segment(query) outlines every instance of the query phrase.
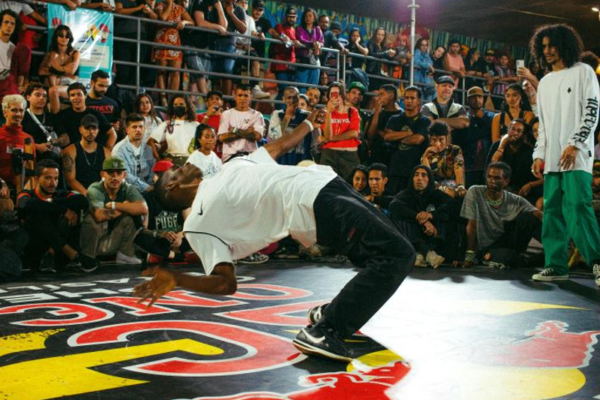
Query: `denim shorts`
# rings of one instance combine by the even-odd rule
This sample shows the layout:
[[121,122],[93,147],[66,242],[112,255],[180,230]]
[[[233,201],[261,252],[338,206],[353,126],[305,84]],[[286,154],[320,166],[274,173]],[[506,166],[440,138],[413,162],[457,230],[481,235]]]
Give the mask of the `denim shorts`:
[[[224,57],[220,55],[214,55],[213,62],[213,69],[215,72],[231,74],[233,73],[236,58],[230,58]],[[236,53],[236,48],[234,44],[223,44],[215,43],[215,51],[234,54]]]
[[[183,59],[188,69],[197,71],[202,72],[211,72],[211,61],[208,57],[208,54],[203,56],[198,53],[194,52],[189,52],[185,51],[184,54]],[[196,80],[204,77],[204,74],[190,74],[191,78]]]

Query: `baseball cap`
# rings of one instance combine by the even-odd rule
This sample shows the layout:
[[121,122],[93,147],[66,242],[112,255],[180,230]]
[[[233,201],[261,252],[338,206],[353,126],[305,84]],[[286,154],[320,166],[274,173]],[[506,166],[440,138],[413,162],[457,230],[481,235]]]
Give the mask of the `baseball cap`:
[[436,82],[437,84],[441,84],[446,83],[454,85],[455,83],[452,77],[448,75],[443,75],[438,78]]
[[600,160],[595,159],[593,165],[593,177],[600,177]]
[[152,170],[154,172],[164,172],[172,168],[174,165],[172,162],[164,160],[160,161],[158,161],[154,166]]
[[285,15],[297,15],[297,11],[295,7],[288,7],[286,10]]
[[212,96],[214,95],[218,96],[221,99],[223,99],[223,93],[217,90],[210,90],[206,95],[206,99],[208,99]]
[[332,21],[330,26],[330,30],[342,30],[342,26],[340,22],[336,21]]
[[348,90],[349,91],[354,88],[356,88],[360,90],[363,95],[366,91],[366,87],[361,82],[357,81],[354,81],[349,85]]
[[495,56],[495,51],[492,49],[487,49],[484,55],[485,56]]
[[252,3],[252,7],[255,8],[259,8],[264,9],[265,6],[265,2],[262,0],[254,0]]
[[484,96],[484,92],[483,92],[482,88],[478,87],[479,86],[475,86],[471,88],[470,88],[467,93],[467,99],[468,97],[477,96]]
[[99,125],[98,119],[93,115],[91,114],[86,114],[81,120],[81,121],[80,125],[86,128],[92,127],[92,126],[97,128]]
[[102,165],[102,171],[124,170],[126,170],[124,161],[120,158],[115,156],[105,159]]

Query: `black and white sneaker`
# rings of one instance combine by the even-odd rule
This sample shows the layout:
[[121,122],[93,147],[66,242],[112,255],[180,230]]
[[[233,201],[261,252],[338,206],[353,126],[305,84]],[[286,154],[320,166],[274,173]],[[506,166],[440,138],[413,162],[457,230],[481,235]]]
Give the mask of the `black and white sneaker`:
[[559,274],[552,268],[546,268],[539,273],[533,275],[532,278],[535,281],[549,282],[556,281],[564,281],[569,280],[569,274]]
[[66,266],[67,269],[73,269],[82,271],[88,273],[90,273],[94,271],[98,268],[99,264],[97,260],[81,253],[78,253]]
[[52,252],[48,251],[44,255],[40,263],[39,268],[39,272],[42,273],[48,273],[53,274],[57,272],[55,266],[55,260],[54,255]]
[[334,329],[326,325],[325,321],[321,321],[315,325],[310,325],[301,330],[293,341],[294,346],[301,352],[308,355],[314,355],[340,361],[351,362],[353,358],[350,353],[350,350]]
[[596,285],[599,287],[600,287],[600,260],[597,260],[592,263],[593,272],[595,280]]
[[329,304],[330,303],[326,303],[312,308],[308,311],[308,316],[307,314],[308,320],[310,325],[315,325],[323,316],[323,312],[325,309]]

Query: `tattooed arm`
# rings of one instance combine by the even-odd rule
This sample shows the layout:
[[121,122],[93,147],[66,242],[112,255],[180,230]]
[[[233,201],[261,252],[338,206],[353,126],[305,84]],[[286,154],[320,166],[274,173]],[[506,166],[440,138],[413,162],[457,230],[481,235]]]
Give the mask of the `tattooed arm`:
[[76,180],[76,168],[75,164],[76,156],[76,150],[75,145],[71,144],[62,151],[62,159],[63,169],[68,187],[73,190],[85,195],[87,194],[87,189],[81,183]]

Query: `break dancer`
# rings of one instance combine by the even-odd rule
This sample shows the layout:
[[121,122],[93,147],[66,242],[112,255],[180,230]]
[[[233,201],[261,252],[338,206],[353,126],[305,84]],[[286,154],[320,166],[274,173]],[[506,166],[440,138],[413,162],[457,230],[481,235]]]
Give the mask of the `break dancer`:
[[[184,232],[191,246],[201,259],[206,276],[193,276],[156,267],[146,270],[143,274],[154,278],[137,286],[133,293],[143,301],[150,299],[149,306],[176,287],[210,294],[229,295],[237,291],[234,262],[290,235],[307,248],[317,242],[347,256],[361,270],[326,307],[321,306],[309,314],[312,324],[301,330],[293,342],[302,353],[346,361],[352,360],[356,354],[344,341],[362,327],[396,291],[414,265],[415,250],[389,220],[329,168],[317,167],[299,167],[278,165],[275,160],[301,142],[305,136],[314,130],[315,118],[325,110],[316,110],[289,134],[261,148],[249,156],[238,157],[225,164],[218,174],[204,181],[200,170],[191,164],[165,172],[155,188],[162,204],[173,210],[182,210],[192,206],[190,215],[184,225]],[[228,224],[223,224],[223,215],[227,215]]]
[[542,237],[545,255],[545,269],[531,278],[536,281],[548,281],[569,280],[567,250],[570,236],[593,270],[596,283],[600,287],[600,235],[592,207],[592,177],[594,142],[593,133],[598,122],[599,86],[593,69],[580,61],[583,44],[577,32],[567,24],[541,26],[537,29],[530,43],[533,58],[540,61],[551,71],[540,82],[537,95],[539,125],[537,142],[533,155],[532,173],[539,179],[544,173],[544,211]]

